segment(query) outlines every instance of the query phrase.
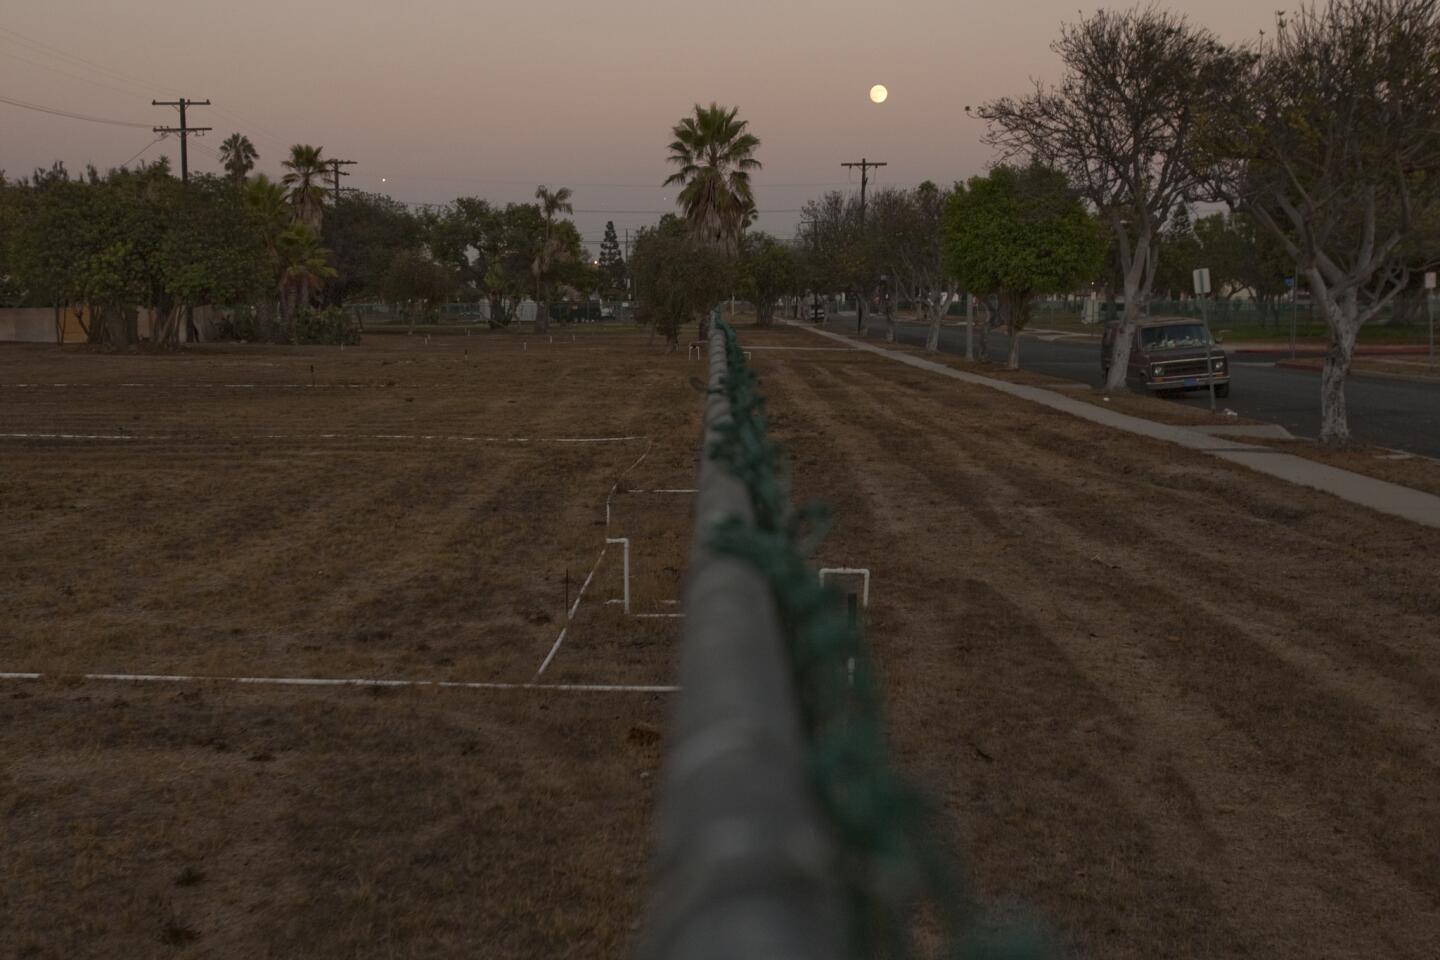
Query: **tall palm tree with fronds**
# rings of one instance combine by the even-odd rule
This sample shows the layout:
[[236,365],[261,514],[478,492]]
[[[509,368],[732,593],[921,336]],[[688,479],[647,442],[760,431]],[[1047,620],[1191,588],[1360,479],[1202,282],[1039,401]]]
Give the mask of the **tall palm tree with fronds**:
[[282,183],[289,188],[289,200],[296,212],[297,219],[318,235],[320,231],[324,205],[328,195],[322,179],[327,167],[322,156],[323,147],[297,144],[292,146],[290,157],[281,164],[288,171],[282,178]]
[[277,294],[283,294],[284,274],[279,247],[281,235],[294,223],[294,213],[283,185],[273,181],[263,174],[259,174],[245,185],[246,204],[264,241],[271,270],[273,285],[267,295],[256,303],[256,318],[258,331],[262,339],[273,342],[280,339],[281,330],[274,322],[274,307]]
[[548,329],[548,305],[544,296],[544,282],[553,265],[556,251],[556,240],[553,227],[557,213],[573,214],[573,205],[569,202],[573,192],[567,186],[551,191],[546,185],[539,185],[535,192],[545,223],[541,248],[532,266],[536,282],[537,328],[541,333]]
[[289,339],[293,343],[296,338],[296,315],[299,309],[309,303],[311,292],[325,280],[336,276],[337,272],[329,263],[329,252],[321,244],[318,234],[302,223],[296,222],[287,227],[276,239],[281,278],[282,310]]
[[237,185],[243,185],[258,156],[258,152],[248,137],[236,132],[224,140],[220,148],[219,153],[228,177]]
[[761,141],[747,131],[748,121],[737,119],[738,107],[722,107],[713,102],[708,108],[695,104],[694,113],[674,126],[668,161],[680,168],[663,183],[682,186],[677,199],[691,228],[698,236],[731,254],[735,252],[749,212],[755,208],[749,173],[762,167],[754,155]]

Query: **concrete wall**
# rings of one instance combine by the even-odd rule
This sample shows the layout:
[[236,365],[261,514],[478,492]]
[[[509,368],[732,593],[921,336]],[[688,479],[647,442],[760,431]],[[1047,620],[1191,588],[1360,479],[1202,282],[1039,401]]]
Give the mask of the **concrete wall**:
[[[57,343],[54,310],[49,307],[30,308],[0,308],[0,342],[30,342]],[[60,313],[63,326],[63,343],[82,343],[87,340],[80,319],[90,322],[86,308],[67,308]],[[224,311],[209,305],[194,308],[194,322],[202,340],[212,340],[216,326]],[[138,312],[137,333],[142,338],[148,338],[158,322],[158,312],[144,307]],[[189,340],[186,325],[182,320],[178,330],[181,343]]]
[[[54,311],[48,307],[38,308],[0,308],[0,341],[53,343],[57,341]],[[79,335],[83,340],[83,332]]]

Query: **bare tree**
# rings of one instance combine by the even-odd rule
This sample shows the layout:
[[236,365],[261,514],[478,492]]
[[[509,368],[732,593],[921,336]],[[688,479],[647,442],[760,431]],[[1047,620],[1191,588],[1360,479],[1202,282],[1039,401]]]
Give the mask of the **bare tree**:
[[1124,278],[1125,308],[1106,388],[1122,391],[1134,326],[1147,308],[1158,264],[1156,237],[1177,204],[1196,190],[1197,172],[1188,160],[1194,150],[1197,123],[1217,92],[1231,83],[1237,54],[1224,47],[1210,32],[1193,25],[1182,15],[1146,6],[1123,12],[1101,11],[1078,23],[1065,25],[1053,47],[1065,65],[1065,76],[1056,88],[1038,82],[1029,96],[992,100],[975,111],[991,125],[986,141],[1000,149],[1005,159],[1036,160],[1065,172],[1085,200],[1092,204],[1115,235]]
[[1211,195],[1247,212],[1279,241],[1304,271],[1314,304],[1331,333],[1321,379],[1322,443],[1341,446],[1350,440],[1344,389],[1359,329],[1383,310],[1409,283],[1411,270],[1433,263],[1405,243],[1440,199],[1440,0],[1333,0],[1326,8],[1303,8],[1293,16],[1279,15],[1274,37],[1260,43],[1233,96],[1208,126]]

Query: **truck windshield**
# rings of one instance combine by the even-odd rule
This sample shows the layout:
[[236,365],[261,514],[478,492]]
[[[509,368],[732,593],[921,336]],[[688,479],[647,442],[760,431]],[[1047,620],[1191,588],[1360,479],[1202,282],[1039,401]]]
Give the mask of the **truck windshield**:
[[1149,349],[1163,349],[1204,346],[1210,341],[1205,325],[1198,323],[1141,328],[1140,332],[1142,347]]

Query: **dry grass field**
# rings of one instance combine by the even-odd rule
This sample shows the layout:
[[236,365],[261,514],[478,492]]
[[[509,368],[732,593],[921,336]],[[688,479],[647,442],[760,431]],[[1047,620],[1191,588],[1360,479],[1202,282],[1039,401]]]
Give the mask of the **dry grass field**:
[[[160,357],[0,347],[0,669],[60,675],[0,684],[0,925],[4,957],[623,957],[643,900],[650,808],[670,694],[417,687],[319,687],[80,681],[81,672],[393,678],[527,683],[567,628],[543,683],[669,684],[679,620],[622,614],[619,545],[610,545],[572,622],[565,610],[608,537],[631,537],[635,612],[673,612],[689,533],[688,496],[645,492],[693,487],[701,365],[648,347],[644,336],[593,333],[548,345],[515,337],[386,337],[347,350],[208,347]],[[829,500],[836,523],[818,561],[874,571],[867,628],[888,693],[895,751],[939,797],[981,892],[1046,915],[1078,955],[1101,957],[1433,957],[1440,921],[1440,534],[1229,466],[782,329],[742,332],[769,400],[773,432],[792,450],[798,497]],[[503,442],[640,436],[608,443]]]
[[[0,688],[0,956],[326,957],[475,955],[505,957],[621,955],[641,902],[649,800],[670,693],[80,682],[74,674],[97,673],[529,683],[566,628],[541,683],[668,685],[678,619],[629,617],[603,600],[622,596],[621,536],[632,540],[633,613],[675,612],[689,533],[689,497],[633,491],[693,487],[699,406],[686,361],[648,350],[643,336],[615,335],[545,343],[510,337],[380,338],[347,350],[212,346],[164,356],[13,347],[0,351],[0,670],[53,675]],[[596,575],[567,626],[567,610],[592,567]]]

